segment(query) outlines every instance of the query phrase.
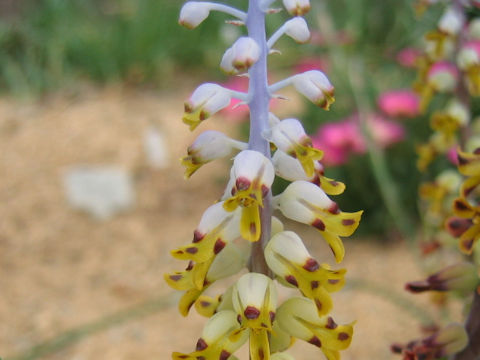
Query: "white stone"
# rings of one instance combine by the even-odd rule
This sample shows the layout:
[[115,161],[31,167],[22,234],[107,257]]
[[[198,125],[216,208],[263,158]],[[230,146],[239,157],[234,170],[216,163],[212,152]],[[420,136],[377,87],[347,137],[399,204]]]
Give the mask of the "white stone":
[[85,211],[94,217],[100,220],[105,220],[110,218],[116,214],[128,210],[133,206],[135,197],[133,182],[130,174],[123,169],[112,166],[76,166],[68,169],[63,179],[68,202],[74,208]]

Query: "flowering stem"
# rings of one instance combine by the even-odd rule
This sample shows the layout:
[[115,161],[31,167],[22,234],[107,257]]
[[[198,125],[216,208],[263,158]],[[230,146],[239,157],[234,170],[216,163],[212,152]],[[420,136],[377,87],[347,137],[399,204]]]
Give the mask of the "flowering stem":
[[480,355],[480,341],[477,339],[480,339],[480,295],[477,288],[475,293],[469,316],[468,317],[465,327],[469,337],[469,342],[466,348],[452,357],[452,360],[478,360]]
[[[266,40],[265,23],[265,12],[261,9],[259,0],[249,0],[248,14],[246,23],[249,37],[255,40],[260,47],[261,53],[257,62],[253,65],[249,71],[250,80],[249,87],[250,128],[249,149],[257,151],[270,158],[270,149],[269,142],[263,138],[262,133],[269,128],[268,121],[270,95],[268,90],[267,69],[267,59],[268,49]],[[272,213],[271,200],[271,193],[264,198],[264,205],[261,211],[261,235],[259,241],[253,243],[249,267],[250,271],[265,274],[269,274],[268,266],[265,261],[263,250],[270,238],[271,217]]]

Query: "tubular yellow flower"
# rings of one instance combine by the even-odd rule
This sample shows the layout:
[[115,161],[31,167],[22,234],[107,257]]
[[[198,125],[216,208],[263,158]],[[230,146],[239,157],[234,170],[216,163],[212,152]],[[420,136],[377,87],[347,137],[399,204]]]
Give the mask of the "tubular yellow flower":
[[209,130],[204,132],[198,136],[191,146],[188,147],[186,156],[181,159],[181,164],[186,168],[185,173],[185,178],[188,178],[196,172],[203,165],[214,160],[230,155],[235,149],[240,150],[245,150],[248,144],[231,139],[224,134],[218,131]]
[[228,106],[230,103],[232,95],[230,91],[217,84],[210,83],[206,83],[201,85],[194,91],[189,99],[185,104],[185,111],[182,119],[185,124],[189,125],[191,132],[202,122],[220,110]]
[[173,360],[183,360],[214,359],[225,360],[230,359],[231,354],[246,342],[248,338],[248,332],[241,328],[236,319],[236,314],[232,311],[221,311],[209,319],[206,324],[202,333],[202,337],[198,339],[195,351],[189,354],[184,354],[176,352],[172,355]]
[[197,228],[194,232],[194,236],[191,244],[183,246],[178,249],[171,251],[172,256],[181,260],[192,260],[198,262],[204,262],[218,254],[225,246],[229,242],[240,236],[239,226],[240,216],[240,212],[236,211],[228,212],[224,210],[224,202],[219,202],[209,207],[203,215]]
[[277,309],[277,320],[281,328],[288,333],[297,338],[303,340],[320,348],[328,360],[336,360],[340,359],[339,351],[347,349],[350,345],[353,333],[353,323],[348,325],[337,325],[331,317],[324,316],[320,317],[317,312],[315,304],[309,299],[296,297],[286,301]]
[[242,276],[237,282],[234,288],[232,296],[233,304],[235,310],[238,315],[238,320],[243,328],[250,328],[250,355],[252,360],[270,360],[270,350],[268,338],[268,333],[272,331],[273,322],[275,318],[275,313],[277,298],[276,290],[272,280],[263,274],[255,273],[249,273]]
[[354,213],[348,213],[340,211],[337,204],[328,198],[328,197],[322,189],[311,183],[304,181],[295,181],[288,186],[283,193],[275,198],[276,202],[276,207],[287,217],[291,219],[302,223],[311,225],[321,232],[323,237],[327,242],[335,256],[336,262],[341,262],[344,256],[345,250],[340,236],[350,236],[357,229],[363,211],[359,211]]
[[304,73],[293,76],[293,85],[297,91],[306,97],[316,105],[326,110],[328,110],[331,104],[335,103],[334,92],[334,88],[333,86],[323,72],[316,70],[311,70]]
[[333,306],[329,293],[340,290],[343,286],[345,282],[344,277],[345,269],[335,271],[331,270],[326,266],[321,266],[315,259],[311,257],[298,235],[290,231],[285,231],[275,235],[268,244],[265,250],[265,255],[267,263],[273,272],[288,283],[298,288],[303,295],[313,300],[316,306],[319,317],[330,312]]
[[310,177],[307,176],[303,167],[299,160],[292,157],[280,150],[277,150],[272,157],[272,161],[275,167],[276,174],[284,179],[291,181],[303,180],[311,182],[322,188],[323,191],[328,195],[338,195],[344,192],[345,188],[345,184],[326,177],[324,175],[324,166],[318,161],[313,161],[314,171],[313,175]]
[[231,190],[232,196],[224,201],[223,208],[228,212],[234,212],[240,205],[241,209],[240,231],[242,237],[253,242],[258,240],[261,234],[260,209],[263,205],[263,198],[268,195],[272,183],[274,178],[274,169],[270,160],[257,151],[245,150],[238,154],[235,158],[232,170],[232,178],[236,180]]
[[313,147],[312,142],[305,132],[301,123],[296,119],[284,119],[274,126],[273,126],[269,132],[264,134],[267,140],[273,143],[278,149],[294,158],[298,160],[304,170],[307,177],[313,177],[315,170],[315,161],[320,160],[323,156],[323,152]]
[[235,245],[230,243],[223,249],[221,253],[201,263],[190,262],[186,270],[182,272],[176,272],[172,274],[165,274],[164,277],[167,283],[173,288],[177,290],[186,290],[179,303],[179,310],[183,317],[187,315],[191,307],[208,287],[216,281],[223,278],[228,277],[238,272],[246,265],[247,259],[241,251],[239,251]]

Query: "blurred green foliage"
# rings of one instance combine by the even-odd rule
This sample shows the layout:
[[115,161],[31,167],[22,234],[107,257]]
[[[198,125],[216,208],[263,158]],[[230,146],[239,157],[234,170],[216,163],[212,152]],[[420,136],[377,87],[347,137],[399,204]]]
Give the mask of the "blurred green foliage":
[[40,1],[25,1],[19,14],[12,19],[0,22],[0,89],[16,93],[38,92],[55,89],[69,83],[84,78],[102,83],[113,80],[122,80],[137,83],[147,82],[159,85],[167,85],[174,71],[182,69],[194,72],[203,66],[210,51],[216,52],[219,36],[218,28],[223,22],[223,16],[212,17],[195,31],[190,31],[179,26],[177,22],[180,2],[168,0],[42,0]]

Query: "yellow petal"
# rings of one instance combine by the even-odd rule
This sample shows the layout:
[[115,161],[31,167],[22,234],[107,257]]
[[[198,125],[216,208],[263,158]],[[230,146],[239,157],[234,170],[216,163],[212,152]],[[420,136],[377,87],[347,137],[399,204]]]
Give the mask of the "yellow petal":
[[332,214],[328,212],[322,212],[321,219],[324,223],[326,231],[336,234],[340,236],[348,236],[352,235],[359,225],[360,221],[363,211],[359,211],[353,213],[341,212],[337,214]]
[[345,189],[345,184],[323,176],[320,176],[319,179],[320,184],[319,185],[326,194],[331,195],[338,195],[343,193]]
[[205,164],[206,163],[200,163],[195,161],[192,157],[193,156],[186,156],[182,158],[181,159],[181,165],[185,167],[185,171],[184,175],[185,179],[187,179],[191,177],[201,166]]
[[178,307],[180,314],[185,317],[188,315],[189,311],[192,306],[203,292],[206,288],[205,286],[205,288],[200,290],[196,289],[192,289],[187,291],[182,297],[179,302]]
[[473,206],[464,198],[458,198],[454,200],[453,205],[453,210],[454,214],[460,217],[465,218],[472,218],[475,216],[476,212]]
[[202,295],[195,301],[195,308],[198,314],[199,314],[205,317],[211,317],[216,311],[220,301],[221,297],[221,295],[217,296],[219,297],[213,298],[208,296]]
[[261,329],[250,329],[250,360],[270,360],[270,352],[268,336],[267,330]]
[[464,181],[464,182],[461,187],[461,193],[463,197],[467,197],[480,183],[480,176],[473,176],[468,178]]
[[251,205],[251,206],[243,208],[240,223],[240,228],[241,236],[245,239],[252,242],[258,241],[260,238],[261,230],[260,213],[259,206],[255,204]]
[[331,232],[325,231],[320,231],[322,235],[327,242],[335,257],[337,263],[339,263],[343,260],[345,253],[345,249],[342,241],[338,235],[330,233]]
[[472,254],[474,245],[476,241],[480,238],[480,224],[475,224],[462,234],[459,240],[459,245],[461,252],[465,254],[470,255]]
[[208,118],[210,116],[201,108],[200,108],[195,111],[190,113],[186,112],[184,114],[182,120],[185,124],[189,126],[190,131],[191,131],[195,130],[198,125],[204,120]]
[[457,150],[459,163],[458,167],[459,171],[464,175],[469,176],[477,176],[480,172],[480,154],[471,153],[463,152],[459,149]]

